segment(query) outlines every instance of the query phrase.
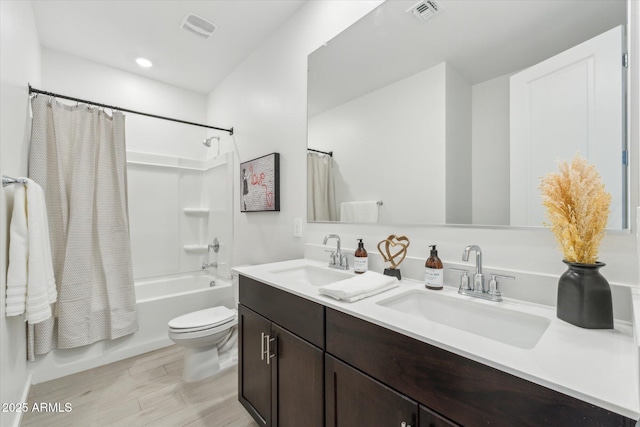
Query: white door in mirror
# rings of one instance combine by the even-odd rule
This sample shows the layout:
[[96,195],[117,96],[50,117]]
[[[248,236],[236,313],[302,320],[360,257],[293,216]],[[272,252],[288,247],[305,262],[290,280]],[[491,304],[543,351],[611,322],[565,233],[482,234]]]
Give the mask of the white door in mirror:
[[625,227],[624,185],[626,176],[622,159],[624,146],[623,129],[623,54],[622,50],[623,28],[619,26],[516,74],[511,77],[510,142],[510,172],[511,176],[510,205],[510,224],[518,226],[541,226],[544,220],[544,213],[538,188],[540,177],[557,169],[556,161],[571,161],[577,152],[595,165],[612,197],[608,228],[619,229]]

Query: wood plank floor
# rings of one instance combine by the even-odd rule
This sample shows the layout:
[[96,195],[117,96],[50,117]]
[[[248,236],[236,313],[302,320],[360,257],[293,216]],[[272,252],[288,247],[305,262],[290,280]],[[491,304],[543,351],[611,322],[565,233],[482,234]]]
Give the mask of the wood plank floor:
[[[83,426],[121,426],[134,427],[141,426],[184,427],[208,426],[253,427],[257,425],[237,400],[237,368],[230,369],[209,379],[194,383],[185,383],[181,380],[182,368],[182,349],[176,345],[58,379],[35,385],[31,388],[28,405],[30,410],[34,404],[50,404],[50,410],[59,410],[53,405],[58,404],[60,412],[27,412],[23,417],[21,426]],[[65,404],[71,404],[71,411],[64,412]]]

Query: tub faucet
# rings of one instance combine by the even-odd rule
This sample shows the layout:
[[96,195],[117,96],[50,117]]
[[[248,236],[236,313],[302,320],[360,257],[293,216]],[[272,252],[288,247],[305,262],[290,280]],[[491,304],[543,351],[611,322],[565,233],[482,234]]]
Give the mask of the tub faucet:
[[323,244],[326,245],[329,238],[335,238],[337,242],[336,250],[335,252],[331,251],[329,263],[329,267],[334,268],[346,270],[350,269],[349,268],[348,263],[348,259],[346,254],[342,254],[341,249],[341,242],[340,237],[336,234],[330,234],[325,236],[323,240]]
[[462,258],[463,261],[467,262],[469,257],[469,251],[476,251],[476,271],[473,277],[473,290],[476,292],[486,292],[484,281],[484,278],[482,270],[482,255],[481,248],[476,245],[472,245],[465,247]]
[[214,267],[212,268],[216,268],[218,267],[218,263],[217,262],[209,263],[204,263],[203,261],[202,268],[203,270],[207,268]]

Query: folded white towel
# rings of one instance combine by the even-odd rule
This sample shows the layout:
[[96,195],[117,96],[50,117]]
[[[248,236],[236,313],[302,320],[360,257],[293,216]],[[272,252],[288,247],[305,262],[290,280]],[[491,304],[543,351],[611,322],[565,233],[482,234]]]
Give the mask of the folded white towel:
[[377,201],[354,201],[352,202],[342,202],[340,205],[340,222],[346,222],[371,223],[378,223],[379,206]]
[[39,185],[30,179],[26,179],[26,185],[16,185],[14,191],[14,205],[10,228],[9,264],[7,273],[6,316],[13,316],[20,315],[26,312],[26,321],[33,324],[41,322],[51,317],[51,304],[57,300],[57,293],[51,256],[47,215],[43,190]]
[[398,279],[394,277],[385,275],[372,271],[368,271],[360,275],[357,275],[352,278],[333,283],[319,288],[319,292],[339,300],[343,300],[349,302],[353,302],[385,291],[399,286]]

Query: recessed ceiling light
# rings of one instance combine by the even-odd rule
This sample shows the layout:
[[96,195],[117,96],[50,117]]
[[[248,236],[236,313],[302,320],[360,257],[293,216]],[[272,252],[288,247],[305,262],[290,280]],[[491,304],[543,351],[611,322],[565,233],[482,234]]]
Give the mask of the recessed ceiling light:
[[136,63],[140,66],[146,68],[148,68],[152,66],[153,65],[151,61],[145,58],[140,57],[136,59]]

